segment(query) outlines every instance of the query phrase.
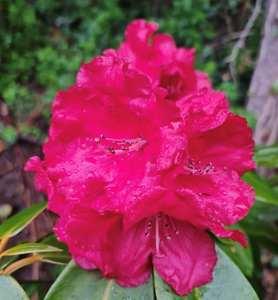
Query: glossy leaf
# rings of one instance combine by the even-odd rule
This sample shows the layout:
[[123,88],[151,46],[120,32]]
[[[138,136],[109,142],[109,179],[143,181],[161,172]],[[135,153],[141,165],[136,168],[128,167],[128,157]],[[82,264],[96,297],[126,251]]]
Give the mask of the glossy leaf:
[[[253,273],[254,269],[254,264],[252,251],[250,242],[247,235],[248,246],[246,249],[242,247],[239,243],[232,240],[228,238],[225,238],[217,237],[214,233],[210,232],[211,236],[220,249],[222,249],[225,253],[239,268],[243,274],[249,277],[251,277]],[[246,233],[243,228],[238,224],[240,223],[237,223],[232,226],[229,227],[229,229],[239,229],[241,232]]]
[[0,299],[3,300],[29,300],[28,296],[14,278],[8,275],[0,275]]
[[18,259],[18,256],[14,256],[8,257],[8,256],[6,257],[2,257],[0,261],[0,272],[1,274],[1,269],[3,269]]
[[23,254],[32,253],[51,252],[62,251],[64,250],[55,247],[44,244],[36,243],[24,243],[11,248],[2,253],[0,256],[7,256],[18,255]]
[[57,236],[53,233],[41,239],[40,240],[41,243],[47,244],[58,248],[64,250],[55,254],[55,256],[52,256],[52,252],[48,253],[50,256],[43,259],[44,261],[55,264],[67,264],[71,260],[71,256],[68,251],[68,248],[66,244],[57,240]]
[[157,300],[227,300],[259,300],[259,299],[250,284],[238,268],[223,251],[216,246],[216,250],[218,258],[216,266],[213,272],[213,281],[200,287],[194,288],[193,292],[185,296],[178,296],[171,287],[166,284],[159,276],[155,270],[154,275],[154,279],[156,296]]
[[250,185],[254,187],[256,199],[258,201],[264,202],[275,205],[278,205],[278,194],[271,188],[267,182],[268,181],[254,172],[248,172],[241,178],[245,181]]
[[255,153],[254,157],[253,157],[256,162],[258,166],[263,166],[271,168],[277,168],[278,166],[278,143],[275,144],[270,146],[264,147],[260,147],[260,149]]
[[264,203],[266,202],[255,201],[254,205],[250,208],[250,210],[248,214],[248,217],[254,217],[261,221],[274,221],[278,220],[278,206],[272,204]]
[[87,271],[82,269],[72,261],[71,261],[58,278],[50,289],[45,298],[45,300],[65,300],[63,299],[72,300],[80,299],[93,300],[101,299],[106,300],[116,300],[123,299],[127,300],[131,299],[154,300],[153,281],[152,276],[146,284],[133,288],[123,288],[116,283],[115,280],[105,278],[98,280],[102,273],[98,270],[93,270]]
[[245,276],[251,277],[254,269],[253,259],[250,243],[246,249],[242,247],[239,243],[235,242],[229,245],[220,243],[216,243],[225,253],[238,267]]
[[41,202],[37,204],[36,204],[25,209],[17,214],[6,220],[0,225],[0,238],[3,238],[4,235],[7,234],[11,237],[15,235],[25,228],[32,220],[46,208],[47,204],[47,202]]

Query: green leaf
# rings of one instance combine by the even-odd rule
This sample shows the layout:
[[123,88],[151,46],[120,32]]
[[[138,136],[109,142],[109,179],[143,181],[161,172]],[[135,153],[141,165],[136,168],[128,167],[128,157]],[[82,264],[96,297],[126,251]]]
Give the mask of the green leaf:
[[155,291],[157,300],[223,300],[259,300],[251,285],[237,267],[223,251],[216,246],[216,251],[218,259],[217,263],[213,272],[213,281],[200,287],[194,288],[193,292],[185,296],[178,296],[171,287],[164,282],[154,270],[154,275]]
[[1,291],[0,295],[0,299],[3,300],[30,300],[27,295],[21,287],[14,278],[8,275],[0,275],[0,291]]
[[41,202],[25,209],[17,214],[6,220],[0,225],[0,239],[1,237],[2,239],[5,234],[9,234],[10,237],[14,236],[20,232],[22,230],[39,214],[45,209],[47,205],[47,201],[43,202]]
[[241,220],[239,223],[246,233],[250,235],[264,237],[268,237],[266,238],[277,240],[278,238],[278,229],[267,222],[258,220],[259,219],[252,216],[253,215],[248,216]]
[[253,216],[257,218],[258,220],[263,221],[274,221],[278,220],[278,206],[266,203],[265,202],[255,201],[254,205],[251,207],[249,212],[248,216]]
[[258,151],[255,153],[254,157],[253,157],[258,166],[263,166],[271,168],[277,168],[278,166],[278,143],[275,144],[270,146],[264,147],[260,147]]
[[44,244],[36,243],[24,243],[11,248],[2,253],[0,256],[7,256],[18,255],[23,254],[32,253],[51,252],[62,251],[64,250],[55,247]]
[[274,186],[278,184],[278,174],[268,179],[267,180],[267,181],[270,186]]
[[2,257],[0,261],[0,270],[3,269],[18,259],[18,256],[12,256],[10,257]]
[[50,245],[58,248],[64,250],[60,252],[55,254],[55,256],[51,255],[54,253],[47,253],[51,256],[43,258],[44,261],[55,264],[67,264],[71,260],[71,256],[68,251],[68,248],[66,244],[57,240],[57,236],[53,233],[39,240],[42,243]]
[[105,278],[98,280],[102,273],[98,270],[93,270],[87,271],[78,267],[72,260],[57,279],[50,289],[45,298],[45,300],[77,300],[95,300],[99,299],[103,300],[136,299],[154,300],[153,281],[152,275],[146,284],[133,288],[124,288],[118,285],[114,280]]
[[250,185],[254,187],[256,199],[258,201],[264,202],[275,205],[278,205],[278,194],[274,191],[271,188],[268,184],[266,179],[265,179],[254,172],[248,172],[241,178],[245,181]]
[[47,253],[47,255],[45,254],[43,259],[42,260],[42,261],[54,264],[60,265],[64,265],[68,264],[71,259],[72,259],[70,254],[58,254],[58,253],[54,255],[50,253]]
[[235,242],[231,245],[224,244],[220,243],[216,243],[225,253],[239,268],[243,274],[249,277],[251,277],[253,272],[254,267],[253,260],[252,252],[249,244],[245,250],[239,243]]

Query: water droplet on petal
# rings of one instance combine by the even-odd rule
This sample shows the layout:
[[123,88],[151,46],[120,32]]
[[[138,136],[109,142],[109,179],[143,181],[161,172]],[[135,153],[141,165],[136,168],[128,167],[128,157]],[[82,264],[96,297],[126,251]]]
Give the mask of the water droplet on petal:
[[228,203],[227,200],[223,200],[222,203],[223,208],[224,207],[227,206]]

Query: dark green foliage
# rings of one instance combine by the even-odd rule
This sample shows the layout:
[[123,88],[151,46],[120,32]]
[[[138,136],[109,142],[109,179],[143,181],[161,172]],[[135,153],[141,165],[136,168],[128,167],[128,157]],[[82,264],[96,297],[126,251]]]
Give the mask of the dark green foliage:
[[[247,45],[238,58],[238,70],[240,74],[240,86],[233,83],[230,77],[227,64],[224,59],[230,55],[237,33],[243,29],[253,8],[253,1],[226,0],[222,2],[205,0],[141,1],[113,0],[74,0],[70,1],[38,0],[16,0],[12,1],[0,0],[0,97],[5,101],[14,117],[15,124],[24,120],[24,116],[43,103],[51,103],[57,91],[64,89],[75,83],[76,74],[83,61],[87,62],[107,48],[117,48],[119,44],[124,38],[124,30],[128,22],[136,18],[143,18],[156,21],[160,24],[160,31],[169,33],[175,38],[177,45],[196,48],[196,68],[208,72],[216,88],[226,91],[230,101],[242,104],[248,87],[259,44],[262,21],[262,16],[256,21],[252,34],[247,41]],[[42,114],[48,118],[50,114],[46,111]]]

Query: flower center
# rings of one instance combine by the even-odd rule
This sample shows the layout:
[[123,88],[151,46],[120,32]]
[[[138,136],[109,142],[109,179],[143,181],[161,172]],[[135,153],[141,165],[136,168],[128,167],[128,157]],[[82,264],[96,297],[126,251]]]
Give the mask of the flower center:
[[94,138],[94,140],[99,148],[106,152],[107,153],[111,154],[116,155],[126,154],[127,152],[136,151],[137,151],[143,147],[147,144],[147,141],[141,138],[129,139],[118,139],[108,138],[102,134],[98,137]]
[[228,170],[228,168],[224,166],[222,170],[218,170],[216,171],[214,166],[213,166],[212,162],[207,163],[209,164],[202,165],[201,161],[196,161],[195,163],[194,159],[189,159],[188,164],[187,163],[183,165],[184,169],[189,172],[190,175],[196,174],[199,175],[214,175],[219,174]]
[[150,232],[153,232],[153,229],[155,229],[155,233],[153,233],[155,238],[155,247],[156,251],[155,256],[159,258],[165,257],[164,256],[160,251],[160,247],[164,247],[163,246],[165,242],[169,242],[171,239],[173,234],[179,235],[179,231],[177,230],[171,217],[168,216],[163,213],[159,213],[151,217],[147,218],[146,223],[147,221],[146,227],[145,236],[148,237],[150,236]]

